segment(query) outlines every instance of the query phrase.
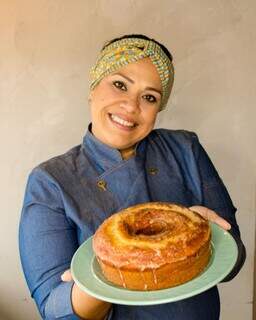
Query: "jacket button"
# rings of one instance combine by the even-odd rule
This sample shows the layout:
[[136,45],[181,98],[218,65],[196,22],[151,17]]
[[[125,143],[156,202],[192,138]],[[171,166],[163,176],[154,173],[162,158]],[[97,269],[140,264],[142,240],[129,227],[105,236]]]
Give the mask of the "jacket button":
[[103,180],[99,180],[97,183],[97,185],[101,190],[106,191],[106,187],[107,183]]
[[148,171],[150,173],[148,174],[155,175],[158,173],[158,169],[153,167],[151,167],[151,169],[150,167]]

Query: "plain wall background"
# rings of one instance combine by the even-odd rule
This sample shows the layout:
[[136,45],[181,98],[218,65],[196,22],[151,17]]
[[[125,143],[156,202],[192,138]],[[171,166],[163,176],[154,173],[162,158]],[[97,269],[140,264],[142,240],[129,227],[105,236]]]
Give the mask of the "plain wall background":
[[168,109],[159,115],[158,126],[170,128],[183,128],[197,132],[199,136],[225,183],[238,210],[237,217],[247,249],[247,261],[242,271],[234,281],[219,286],[222,300],[222,319],[252,319],[256,187],[255,170],[256,166],[255,91],[256,24],[255,19],[256,2],[252,0],[159,0],[128,0],[124,1],[112,0],[0,0],[0,120],[1,170],[0,188],[1,192],[0,259],[1,268],[0,295],[0,319],[40,319],[25,283],[19,260],[17,237],[19,217],[27,177],[31,169],[39,163],[51,157],[64,152],[81,141],[89,122],[89,113],[87,102],[89,68],[95,60],[98,51],[106,40],[127,33],[144,33],[164,43],[173,52],[176,75],[174,87]]

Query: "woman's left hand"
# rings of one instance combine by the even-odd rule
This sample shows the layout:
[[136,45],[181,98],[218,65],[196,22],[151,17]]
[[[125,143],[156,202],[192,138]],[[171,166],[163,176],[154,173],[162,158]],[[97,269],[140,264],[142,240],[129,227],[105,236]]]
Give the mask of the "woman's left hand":
[[225,230],[230,230],[231,228],[231,226],[229,222],[228,222],[217,214],[216,212],[203,206],[193,206],[189,208],[189,209],[196,212],[202,216],[204,218],[214,223],[215,223],[221,227]]

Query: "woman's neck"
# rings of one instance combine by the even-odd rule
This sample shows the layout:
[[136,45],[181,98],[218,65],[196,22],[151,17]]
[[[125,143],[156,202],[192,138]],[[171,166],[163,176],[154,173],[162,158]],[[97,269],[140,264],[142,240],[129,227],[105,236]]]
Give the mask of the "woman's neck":
[[134,145],[125,149],[119,150],[121,154],[123,160],[126,160],[132,157],[135,153],[135,151],[136,145]]
[[[135,154],[136,144],[134,145],[124,149],[119,149],[119,151],[121,154],[123,160],[126,160],[130,158]],[[92,129],[92,124],[89,125],[89,130],[91,133],[91,134],[95,136]]]

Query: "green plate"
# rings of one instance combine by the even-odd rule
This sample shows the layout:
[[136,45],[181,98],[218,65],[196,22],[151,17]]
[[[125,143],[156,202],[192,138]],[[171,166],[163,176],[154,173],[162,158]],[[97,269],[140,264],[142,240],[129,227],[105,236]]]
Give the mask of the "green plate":
[[74,255],[71,264],[71,272],[74,280],[80,289],[93,296],[99,299],[113,303],[128,305],[150,305],[161,304],[181,300],[198,294],[212,287],[221,281],[232,269],[237,259],[238,252],[236,243],[232,236],[215,224],[211,224],[212,234],[212,256],[208,265],[200,275],[190,281],[175,287],[167,289],[151,291],[137,291],[125,289],[114,285],[105,279],[101,271],[92,249],[92,238],[90,238],[80,246]]

